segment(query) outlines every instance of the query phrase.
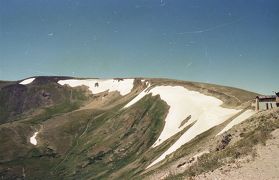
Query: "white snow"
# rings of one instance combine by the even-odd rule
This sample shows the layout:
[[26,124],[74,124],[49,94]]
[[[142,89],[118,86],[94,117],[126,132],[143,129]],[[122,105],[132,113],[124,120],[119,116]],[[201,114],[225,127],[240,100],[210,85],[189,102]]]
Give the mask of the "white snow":
[[31,83],[36,79],[34,78],[28,78],[30,79],[26,79],[20,82],[19,84],[26,85]]
[[125,79],[121,80],[107,79],[87,79],[83,80],[72,79],[68,80],[61,80],[57,82],[61,85],[65,85],[66,84],[72,87],[82,86],[83,85],[88,86],[90,91],[94,94],[96,94],[107,91],[111,92],[113,91],[117,91],[123,96],[129,93],[130,93],[133,88],[134,84],[134,79]]
[[216,136],[221,134],[230,129],[235,125],[236,125],[244,121],[256,113],[255,111],[251,110],[247,110],[241,114],[230,122],[223,130],[219,132]]
[[37,145],[37,142],[36,137],[38,133],[39,132],[35,132],[31,138],[30,139],[30,143],[34,145]]
[[146,95],[149,94],[148,88],[150,87],[150,83],[149,82],[147,88],[144,89],[141,93],[137,95],[134,99],[124,106],[124,108],[127,108],[131,106],[137,102],[141,99]]
[[[223,122],[235,114],[239,112],[239,110],[231,109],[224,108],[220,106],[223,102],[215,97],[207,96],[198,92],[194,91],[190,91],[183,87],[179,86],[158,86],[153,88],[148,92],[145,90],[141,93],[124,107],[129,107],[135,103],[147,94],[152,93],[153,96],[160,95],[161,99],[165,101],[170,107],[169,112],[165,120],[165,125],[159,137],[153,145],[152,147],[155,147],[159,145],[169,138],[182,130],[191,123],[195,122],[195,124],[184,133],[172,146],[157,159],[151,164],[147,167],[150,167],[162,160],[168,155],[175,151],[184,144],[188,142],[192,139],[198,135]],[[186,119],[186,118],[191,115],[191,119],[181,127],[180,126],[182,121]]]

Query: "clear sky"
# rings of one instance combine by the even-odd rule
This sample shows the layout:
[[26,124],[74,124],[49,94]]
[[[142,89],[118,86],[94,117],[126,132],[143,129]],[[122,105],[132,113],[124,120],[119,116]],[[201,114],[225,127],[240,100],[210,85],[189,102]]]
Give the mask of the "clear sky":
[[185,80],[205,82],[232,86],[250,90],[261,93],[271,94],[273,90],[279,92],[279,0],[274,0],[0,0],[0,79],[9,80],[16,80],[35,75],[66,75],[82,77],[134,77],[138,76],[151,77],[162,77]]

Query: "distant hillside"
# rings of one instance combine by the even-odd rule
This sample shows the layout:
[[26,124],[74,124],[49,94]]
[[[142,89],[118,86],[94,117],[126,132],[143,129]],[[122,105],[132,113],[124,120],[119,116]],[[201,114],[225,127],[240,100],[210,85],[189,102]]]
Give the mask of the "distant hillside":
[[181,81],[166,79],[141,78],[127,79],[118,78],[112,79],[90,79],[66,77],[34,77],[14,82],[0,82],[0,137],[0,172],[1,179],[147,179],[162,179],[197,177],[201,174],[215,170],[237,159],[256,155],[253,149],[261,143],[265,143],[271,136],[272,131],[278,128],[277,120],[279,111],[266,112],[257,114],[251,105],[254,99],[259,94],[235,88],[203,83]]

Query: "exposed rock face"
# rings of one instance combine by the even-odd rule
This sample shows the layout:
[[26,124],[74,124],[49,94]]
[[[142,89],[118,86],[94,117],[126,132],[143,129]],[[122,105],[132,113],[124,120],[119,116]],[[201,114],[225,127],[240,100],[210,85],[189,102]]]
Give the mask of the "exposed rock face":
[[227,145],[228,145],[232,138],[232,135],[230,134],[224,134],[221,141],[219,143],[217,147],[216,146],[216,151],[219,151],[225,149]]

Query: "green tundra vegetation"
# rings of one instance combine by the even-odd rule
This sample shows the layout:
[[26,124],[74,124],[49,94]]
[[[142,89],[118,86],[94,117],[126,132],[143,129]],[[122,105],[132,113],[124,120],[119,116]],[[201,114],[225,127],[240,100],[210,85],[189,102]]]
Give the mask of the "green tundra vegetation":
[[[173,136],[157,147],[150,148],[159,136],[164,126],[164,121],[168,113],[169,107],[159,96],[147,95],[135,104],[127,108],[122,108],[143,89],[137,81],[131,94],[124,97],[119,96],[115,101],[106,106],[98,108],[80,108],[89,103],[97,102],[98,96],[91,95],[85,87],[72,88],[67,86],[62,86],[57,83],[58,78],[47,77],[37,79],[28,86],[20,85],[16,82],[0,82],[0,123],[0,177],[7,179],[25,178],[32,179],[147,179],[159,170],[166,169],[174,162],[184,157],[191,156],[207,147],[211,148],[210,152],[199,157],[198,162],[179,174],[171,174],[166,178],[175,179],[189,177],[213,170],[238,157],[253,154],[253,148],[256,144],[265,142],[270,136],[270,132],[278,127],[278,122],[273,119],[279,118],[277,112],[255,116],[241,124],[242,128],[241,133],[230,132],[232,139],[239,139],[229,144],[223,149],[216,152],[215,148],[221,139],[213,138],[231,119],[201,134],[188,143],[184,145],[157,165],[148,169],[145,168],[166,150],[186,131],[192,126],[195,122],[186,127],[180,132]],[[162,79],[149,79],[152,86],[161,85],[180,85],[192,90],[223,99],[224,105],[237,108],[250,108],[251,100],[256,94],[243,90],[215,85]],[[40,131],[37,136],[38,145],[34,146],[28,140],[36,131]]]

